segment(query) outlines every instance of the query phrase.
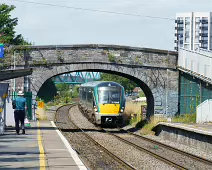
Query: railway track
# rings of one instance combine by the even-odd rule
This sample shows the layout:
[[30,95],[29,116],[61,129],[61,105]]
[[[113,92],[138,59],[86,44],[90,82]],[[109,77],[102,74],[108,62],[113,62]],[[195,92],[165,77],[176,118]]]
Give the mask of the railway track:
[[[127,131],[126,132],[136,137],[146,141],[149,142],[150,142],[158,146],[160,146],[168,149],[183,155],[191,158],[195,160],[195,161],[199,161],[208,165],[212,167],[212,161],[209,160],[195,155],[184,151],[182,150],[177,149],[168,145],[166,145],[162,143],[151,139],[143,136],[138,135],[134,133]],[[121,130],[123,130],[122,128]]]
[[124,139],[125,138],[120,137],[117,135],[116,135],[105,129],[101,128],[101,129],[107,133],[108,133],[113,136],[117,138],[123,142],[128,144],[136,148],[141,151],[146,153],[152,156],[161,161],[165,162],[165,163],[170,165],[178,169],[186,169],[184,170],[188,169],[186,168],[185,167],[175,163],[175,162],[172,161],[161,156],[156,154],[157,153],[152,152],[144,147],[138,146],[140,145],[134,144],[134,143]]
[[[212,169],[212,162],[208,160],[189,153],[183,151],[153,140],[121,129],[116,130],[115,134],[113,130],[109,130],[104,128],[98,127],[97,127],[92,131],[97,131],[102,133],[106,133],[131,146],[135,148],[141,152],[144,152],[161,161],[177,169]],[[68,115],[65,119],[70,121],[71,126],[76,130],[73,131],[81,132],[85,138],[96,145],[101,150],[106,154],[108,155],[120,165],[120,167],[124,167],[126,166],[127,167],[122,169],[124,169],[136,169],[126,161],[122,161],[123,158],[121,158],[118,156],[114,154],[103,146],[87,133],[90,131],[84,130],[81,128],[85,126],[78,127],[75,123],[76,122],[71,121],[70,115]],[[68,130],[61,129],[62,132],[66,132]],[[71,105],[73,106],[69,106],[69,109],[70,108],[76,105]],[[61,121],[61,119],[60,118],[60,122],[64,121],[64,119]],[[67,137],[71,135],[67,134]],[[112,169],[116,169],[116,168],[113,167]]]
[[[98,168],[98,164],[94,166],[95,162],[102,162],[101,163],[101,168],[106,169],[110,169],[113,168],[118,169],[135,170],[135,168],[131,165],[105,148],[100,144],[83,131],[85,130],[78,127],[70,118],[68,113],[70,108],[76,105],[77,104],[72,104],[72,105],[61,107],[56,111],[56,114],[55,121],[59,130],[62,131],[69,141],[71,140],[70,132],[79,132],[80,134],[80,138],[79,136],[77,137],[79,141],[83,141],[80,146],[81,147],[77,146],[73,148],[78,152],[78,154],[82,155],[81,151],[84,146],[86,150],[90,149],[89,153],[90,155],[93,150],[93,155],[97,158],[100,150],[100,154],[99,158],[102,160],[97,160],[93,158],[94,161],[89,163],[88,164],[92,165],[88,168],[90,169],[94,169]],[[89,148],[88,145],[82,145],[86,143],[89,144]],[[110,165],[108,165],[108,162],[110,162]],[[82,136],[84,136],[83,140]],[[77,148],[81,148],[81,149],[77,149]],[[104,161],[105,158],[105,163]],[[105,164],[105,168],[104,167]]]
[[[134,142],[130,141],[129,136],[127,137],[122,137],[125,135],[117,135],[118,132],[114,133],[114,131],[111,131],[104,128],[99,128],[106,132],[124,142],[135,147],[140,150],[145,152],[162,161],[176,168],[181,169],[190,169],[189,165],[185,162],[180,162],[180,160],[174,160],[170,157],[166,158],[165,153],[169,150],[176,153],[181,155],[180,157],[184,159],[186,159],[186,158],[191,160],[196,164],[203,164],[204,169],[212,169],[212,161],[197,156],[189,153],[164,144],[154,140],[147,138],[119,128],[120,132],[120,134],[128,134],[138,139],[136,142],[136,143],[140,143],[139,145]],[[158,148],[163,148],[162,154],[158,152],[157,151]],[[142,141],[148,142],[149,143],[145,145],[144,146]],[[200,168],[196,168],[194,169],[198,169]],[[164,150],[165,148],[166,150],[166,151]],[[129,139],[124,139],[127,138]],[[155,147],[150,147],[153,146]],[[205,164],[205,168],[204,166]]]
[[[181,150],[175,148],[157,141],[151,139],[131,132],[120,128],[117,129],[119,129],[121,133],[127,133],[134,137],[139,139],[143,141],[145,141],[149,143],[148,145],[155,146],[154,149],[154,151],[150,151],[153,149],[148,149],[150,148],[145,146],[143,147],[138,145],[117,135],[110,132],[110,131],[100,127],[99,126],[100,130],[101,130],[106,132],[117,138],[122,141],[134,147],[151,155],[157,159],[158,159],[176,168],[181,169],[190,169],[189,164],[186,163],[186,161],[181,161],[170,159],[172,157],[169,157],[167,158],[164,153],[166,153],[165,150],[161,156],[156,150],[159,148],[161,149],[162,148],[176,153],[180,155],[181,158],[186,159],[190,159],[193,163],[195,165],[191,165],[197,169],[202,169],[196,164],[203,164],[201,165],[205,168],[203,169],[212,169],[212,161],[209,160]],[[206,167],[203,166],[205,165]]]

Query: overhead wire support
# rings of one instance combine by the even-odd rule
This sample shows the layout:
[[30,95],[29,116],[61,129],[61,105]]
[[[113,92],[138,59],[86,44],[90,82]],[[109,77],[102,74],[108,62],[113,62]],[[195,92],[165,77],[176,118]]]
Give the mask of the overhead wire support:
[[7,0],[10,1],[14,1],[24,3],[40,5],[55,7],[66,8],[77,10],[80,10],[93,12],[106,13],[111,14],[122,15],[135,17],[139,17],[155,19],[168,20],[174,21],[176,19],[165,17],[152,16],[144,15],[129,13],[119,12],[103,10],[94,9],[78,7],[71,6],[59,5],[47,3],[36,2],[32,1],[18,0]]

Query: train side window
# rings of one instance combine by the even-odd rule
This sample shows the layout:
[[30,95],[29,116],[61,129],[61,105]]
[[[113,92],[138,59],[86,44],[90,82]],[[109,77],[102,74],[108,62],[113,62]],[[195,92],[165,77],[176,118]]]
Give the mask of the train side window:
[[82,100],[86,100],[86,93],[83,89],[82,94]]
[[80,87],[79,92],[79,96],[81,100],[82,98],[82,91]]
[[87,100],[88,102],[92,102],[93,98],[92,92],[88,92],[87,95]]

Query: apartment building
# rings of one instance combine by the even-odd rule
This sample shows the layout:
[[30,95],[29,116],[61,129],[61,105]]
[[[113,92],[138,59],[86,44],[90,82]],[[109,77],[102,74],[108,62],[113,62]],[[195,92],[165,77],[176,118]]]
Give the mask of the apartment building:
[[202,48],[206,50],[212,50],[212,12],[190,12],[188,13],[177,13],[175,23],[176,23],[175,30],[175,50],[178,50],[178,46],[179,46],[186,49],[193,50],[197,50],[200,48]]

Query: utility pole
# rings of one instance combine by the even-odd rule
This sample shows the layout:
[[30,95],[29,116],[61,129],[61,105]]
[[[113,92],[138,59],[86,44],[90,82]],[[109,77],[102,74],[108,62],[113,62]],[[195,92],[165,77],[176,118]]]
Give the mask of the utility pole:
[[[29,92],[30,91],[29,86],[29,77],[28,76],[24,76],[24,92]],[[24,57],[25,63],[24,68],[29,68],[29,60],[28,62],[29,58],[28,53],[27,54],[25,50],[24,53]]]
[[[14,50],[13,57],[14,61],[13,62],[13,70],[17,69],[16,68],[16,63],[15,62],[16,58],[16,54]],[[13,99],[15,94],[16,88],[16,81],[14,77],[13,81],[14,79],[13,86]]]
[[168,102],[167,104],[168,100],[168,80],[169,82],[168,77],[168,67],[167,70],[167,78],[166,82],[167,80],[166,85],[166,117],[168,113]]

